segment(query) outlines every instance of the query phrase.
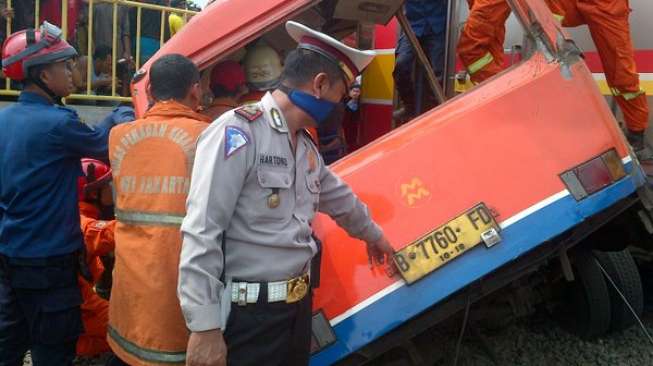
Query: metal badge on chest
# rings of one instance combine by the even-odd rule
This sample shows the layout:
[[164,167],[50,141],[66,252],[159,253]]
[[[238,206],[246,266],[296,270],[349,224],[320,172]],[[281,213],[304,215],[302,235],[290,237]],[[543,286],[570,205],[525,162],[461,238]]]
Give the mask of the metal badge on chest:
[[272,192],[268,197],[267,202],[269,208],[273,209],[277,208],[280,204],[280,201],[279,188],[274,188],[273,187]]
[[275,128],[280,129],[284,127],[283,119],[278,109],[274,108],[273,107],[270,111],[270,112],[272,119],[273,124]]

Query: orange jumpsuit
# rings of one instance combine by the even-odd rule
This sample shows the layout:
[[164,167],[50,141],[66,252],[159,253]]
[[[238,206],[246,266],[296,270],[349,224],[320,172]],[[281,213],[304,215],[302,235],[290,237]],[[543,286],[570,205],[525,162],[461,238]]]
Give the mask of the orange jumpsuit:
[[469,16],[460,37],[457,50],[460,59],[468,71],[472,82],[479,83],[503,70],[504,58],[504,51],[503,46],[505,35],[505,22],[511,12],[510,6],[503,0],[467,0],[470,10]]
[[[628,0],[546,0],[547,4],[564,27],[575,27],[583,24],[587,24],[603,65],[607,81],[618,104],[623,112],[625,121],[629,130],[636,132],[645,130],[648,123],[648,106],[645,93],[640,87],[636,67],[628,17],[630,12]],[[503,70],[503,44],[505,32],[505,22],[510,13],[510,6],[503,0],[468,0],[471,11],[458,45],[458,55],[468,71],[473,82],[477,84]]]
[[[78,281],[84,301],[81,307],[83,324],[85,331],[80,336],[77,343],[77,354],[81,356],[94,356],[104,352],[109,352],[110,348],[106,340],[107,334],[108,312],[109,302],[96,294],[91,283],[80,276]],[[98,220],[99,212],[94,205],[84,202],[80,202],[81,227],[87,252],[87,264],[94,282],[98,281],[104,270],[100,257],[108,254],[114,250],[114,235],[115,221]]]

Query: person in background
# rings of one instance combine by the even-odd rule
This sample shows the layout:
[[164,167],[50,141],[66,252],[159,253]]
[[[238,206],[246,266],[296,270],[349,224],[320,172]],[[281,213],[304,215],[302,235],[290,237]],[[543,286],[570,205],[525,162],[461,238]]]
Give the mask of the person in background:
[[[8,2],[5,0],[0,0],[0,8],[2,8],[2,13],[3,17],[11,18],[12,24],[11,31],[17,31],[35,27],[34,15],[35,5],[34,0],[26,0],[12,1],[11,8],[8,7]],[[0,30],[4,33],[6,30],[6,25]]]
[[[113,51],[113,3],[94,2],[93,7],[93,44],[95,49],[102,47],[107,47]],[[116,39],[117,48],[116,52],[117,58],[116,63],[122,59],[128,62],[132,62],[131,47],[129,7],[118,5],[117,12],[117,41]]]
[[[405,4],[405,13],[413,31],[417,37],[420,44],[428,58],[436,75],[440,80],[444,67],[444,59],[446,39],[447,1],[443,0],[408,0]],[[395,68],[393,74],[399,96],[404,109],[394,116],[400,123],[408,121],[416,115],[417,97],[415,93],[416,80],[414,82],[415,61],[416,57],[412,46],[406,34],[402,30],[395,52]],[[429,90],[428,83],[422,81],[425,94]]]
[[2,42],[6,39],[7,22],[11,22],[10,30],[13,31],[23,30],[27,28],[34,28],[34,0],[29,0],[13,1],[10,8],[7,0],[0,0],[0,42]]
[[224,113],[239,106],[239,99],[248,92],[244,71],[241,65],[237,61],[228,60],[219,63],[212,69],[210,83],[210,89],[213,95],[213,100],[209,107],[203,112],[212,120],[214,120]]
[[196,112],[201,99],[200,73],[191,60],[179,54],[167,54],[155,61],[149,70],[150,82],[149,93],[155,103],[139,120],[116,127],[111,133],[109,145],[114,180],[116,224],[115,237],[115,263],[109,310],[108,341],[117,358],[111,360],[110,365],[148,366],[153,365],[184,365],[188,333],[176,294],[181,237],[178,229],[185,214],[185,203],[190,184],[190,175],[197,137],[209,124],[208,118]]
[[[161,12],[157,10],[147,9],[143,8],[141,14],[141,26],[140,43],[141,47],[140,60],[140,65],[144,64],[157,52],[161,45],[161,31],[163,30],[167,32],[168,27],[161,27]],[[137,12],[133,10],[130,14],[131,32],[134,44],[136,43],[135,38],[136,34]],[[165,5],[166,3],[161,0],[142,0],[139,2],[157,5]],[[162,38],[165,42],[166,37],[165,33]]]
[[[111,49],[106,46],[100,46],[95,49],[91,65],[91,92],[95,94],[106,94],[107,90],[110,92],[112,82],[111,75],[112,60]],[[73,69],[73,82],[78,93],[85,94],[87,89],[87,68],[88,56],[77,57]]]
[[348,97],[344,104],[344,113],[334,114],[327,123],[320,125],[317,130],[319,145],[319,150],[321,155],[324,160],[325,164],[329,165],[343,157],[347,154],[347,142],[344,131],[343,124],[345,119],[351,120],[355,116],[359,115],[359,101],[361,89],[360,80],[360,76],[355,79],[350,87]]
[[81,171],[80,158],[85,157],[107,160],[107,140],[112,123],[101,123],[93,129],[82,123],[74,110],[63,106],[61,98],[69,95],[73,89],[70,60],[77,55],[74,48],[61,38],[63,31],[45,21],[39,31],[30,29],[17,32],[8,37],[3,46],[2,57],[4,73],[12,80],[23,83],[24,87],[17,102],[0,110],[0,233],[0,365],[20,365],[27,350],[31,350],[33,366],[70,366],[75,354],[77,340],[83,328],[80,307],[82,299],[77,277],[83,259],[81,255],[84,245],[80,225],[80,218],[77,195],[77,181]]
[[[174,36],[186,23],[184,19],[179,13],[171,12],[168,17],[168,23],[169,27],[170,37]],[[169,6],[171,7],[185,9],[186,7],[186,0],[169,0]]]
[[360,110],[360,101],[361,90],[360,77],[351,85],[349,93],[349,99],[346,103],[346,108],[348,112],[353,113],[358,113]]
[[317,128],[319,151],[326,165],[329,165],[345,156],[347,152],[347,145],[342,122],[344,115],[342,112],[337,115],[334,115],[327,121]]
[[[66,1],[68,5],[67,14],[67,41],[71,44],[75,44],[76,34],[76,29],[79,15],[82,8],[82,2],[85,0],[40,0],[40,17],[39,22],[43,22],[46,21],[59,27],[62,27],[62,1]],[[18,1],[14,0],[14,4],[23,1],[21,0]],[[33,24],[28,26],[32,28]],[[33,10],[34,5],[32,5]]]
[[88,29],[89,7],[88,0],[83,0],[81,5],[77,23],[76,26],[76,48],[79,54],[85,56],[90,54],[88,47]]
[[243,62],[247,81],[250,92],[241,98],[240,105],[256,103],[259,102],[263,95],[267,92],[275,89],[278,84],[282,69],[282,63],[278,52],[263,41],[260,41],[248,49]]

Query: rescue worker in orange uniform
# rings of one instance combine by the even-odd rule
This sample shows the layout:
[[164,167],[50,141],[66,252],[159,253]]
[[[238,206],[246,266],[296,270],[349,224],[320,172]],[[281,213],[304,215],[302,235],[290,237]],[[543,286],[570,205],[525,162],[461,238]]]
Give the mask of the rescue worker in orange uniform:
[[[83,175],[78,178],[78,194],[81,229],[84,241],[86,253],[85,252],[88,279],[80,275],[78,279],[83,299],[81,309],[84,331],[79,337],[76,348],[77,355],[83,357],[95,357],[111,351],[106,340],[107,331],[110,284],[110,273],[112,269],[104,265],[105,261],[109,261],[115,246],[114,241],[115,220],[113,220],[113,204],[112,189],[110,184],[112,177],[110,166],[101,161],[84,157],[81,161]],[[134,120],[134,109],[125,105],[115,108],[101,123],[118,124]]]
[[[645,93],[639,84],[639,77],[634,59],[634,54],[629,25],[629,0],[545,0],[548,6],[564,27],[574,27],[585,24],[589,27],[590,33],[599,53],[604,68],[607,81],[618,104],[623,113],[627,129],[626,136],[639,158],[644,162],[653,162],[653,155],[644,143],[644,133],[648,125],[649,110]],[[468,71],[472,82],[479,83],[501,71],[503,67],[503,46],[505,31],[505,22],[511,11],[505,0],[468,0],[470,7],[470,14],[458,44],[458,55]]]
[[90,278],[79,277],[79,283],[83,298],[83,302],[81,306],[84,331],[80,336],[77,343],[77,356],[92,357],[111,351],[106,340],[109,302],[101,297],[94,291],[94,285],[100,278],[104,272],[105,268],[100,258],[107,255],[114,250],[114,236],[115,220],[100,220],[101,207],[112,207],[111,176],[111,169],[104,163],[95,159],[83,158],[82,163],[83,176],[78,179],[78,190],[80,214],[80,222],[86,250],[86,262]]
[[210,83],[210,88],[213,95],[213,100],[209,107],[204,110],[203,114],[207,115],[211,120],[215,120],[224,113],[239,106],[239,99],[249,92],[246,83],[245,73],[242,67],[238,62],[231,60],[227,60],[217,64],[211,72]]
[[201,100],[200,74],[196,66],[186,57],[176,54],[170,54],[162,57],[152,64],[148,72],[150,97],[155,103],[141,119],[115,127],[110,134],[109,149],[114,182],[116,226],[115,233],[115,263],[109,310],[108,343],[116,356],[109,364],[138,366],[155,365],[184,365],[188,334],[176,291],[181,244],[180,225],[185,215],[185,204],[190,185],[190,176],[198,136],[209,124],[208,118],[196,112]]

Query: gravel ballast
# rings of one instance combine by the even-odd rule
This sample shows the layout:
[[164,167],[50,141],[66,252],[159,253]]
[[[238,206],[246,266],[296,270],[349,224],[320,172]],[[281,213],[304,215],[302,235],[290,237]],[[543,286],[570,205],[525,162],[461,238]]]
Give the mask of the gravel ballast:
[[[634,366],[653,365],[653,346],[648,340],[639,326],[634,327],[590,341],[583,340],[563,329],[559,322],[546,315],[536,315],[497,330],[479,329],[477,333],[468,331],[461,348],[458,366],[485,366],[496,365],[527,366],[553,366],[562,365],[585,366],[593,365],[606,366]],[[647,312],[643,319],[649,333],[653,334],[653,312]],[[452,341],[447,344],[448,354],[453,355],[456,343]],[[451,360],[444,360],[437,365],[451,365]],[[491,352],[495,354],[496,362],[492,360]]]

